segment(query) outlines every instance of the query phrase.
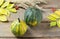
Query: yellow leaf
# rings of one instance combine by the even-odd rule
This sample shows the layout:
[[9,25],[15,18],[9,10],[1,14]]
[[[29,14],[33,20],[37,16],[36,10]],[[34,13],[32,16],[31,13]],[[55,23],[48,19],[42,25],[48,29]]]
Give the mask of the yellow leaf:
[[7,17],[4,15],[0,15],[0,21],[7,21]]
[[57,20],[57,25],[60,29],[60,20]]
[[57,19],[58,18],[60,18],[59,16],[54,13],[49,15]]
[[56,13],[59,17],[60,15],[60,10],[53,12]]
[[9,2],[5,2],[1,7],[2,8],[4,8],[9,5]]
[[57,22],[56,24],[56,21],[52,21],[51,23],[50,21],[50,25],[51,27],[56,26]]
[[0,6],[3,4],[4,0],[0,0]]
[[53,16],[48,16],[47,18],[52,21],[56,21],[56,18],[52,17]]
[[8,8],[9,11],[15,13],[18,11],[14,8],[10,8],[12,9]]
[[6,7],[9,8],[13,8],[14,4],[10,4]]
[[8,10],[6,9],[4,9],[0,8],[0,15],[4,15],[9,16],[10,14]]

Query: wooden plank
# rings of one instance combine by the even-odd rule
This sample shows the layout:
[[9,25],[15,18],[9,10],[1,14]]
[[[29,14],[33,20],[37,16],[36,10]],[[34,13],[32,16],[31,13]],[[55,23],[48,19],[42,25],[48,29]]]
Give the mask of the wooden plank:
[[[49,23],[41,23],[39,26],[33,27],[30,28],[23,37],[59,37],[60,35],[60,28],[55,27],[53,28],[49,28]],[[0,25],[0,37],[15,37],[11,31],[10,28],[10,24],[12,23],[0,23],[1,27]]]
[[52,8],[53,7],[59,9],[60,7],[60,0],[45,0],[47,3],[47,5],[41,5],[43,6],[39,5],[42,7],[46,9],[47,8]]
[[30,37],[32,38],[0,38],[1,39],[60,39],[60,38],[56,37],[50,38],[51,37],[43,38],[45,37],[41,38],[35,38],[37,37],[34,38]]
[[54,37],[56,38],[0,38],[1,39],[60,39],[60,38]]
[[[49,22],[48,23],[43,23],[43,22],[37,26],[35,27],[29,27],[28,31],[26,33],[23,37],[60,37],[60,28],[55,27],[54,28],[53,27],[51,28],[49,27]],[[2,22],[0,22],[0,37],[13,37],[14,39],[15,35],[13,35],[13,33],[11,32],[11,30],[10,30],[10,26],[13,20],[17,19],[17,18],[20,18],[21,20],[24,19],[24,12],[25,10],[20,9],[17,13],[17,14],[13,14],[12,12],[11,16],[8,19],[10,21],[8,23],[2,23]],[[44,9],[46,11],[42,13],[43,14],[43,18],[42,21],[50,21],[47,18],[47,16],[52,13],[51,9]],[[57,7],[56,8],[58,8],[60,6],[59,1],[57,2],[57,0],[53,0],[53,1],[51,1],[49,0],[48,5],[45,5],[49,7],[48,5],[51,5],[51,7],[55,6],[55,3]],[[54,2],[53,4],[51,2]],[[48,1],[48,0],[47,0]],[[56,3],[55,2],[56,2]],[[51,3],[51,4],[50,3]],[[57,4],[56,3],[57,3]],[[52,5],[53,5],[53,6]]]
[[[52,8],[53,6],[54,8],[58,8],[59,9],[60,8],[60,0],[43,0],[47,2],[46,6],[45,4],[39,4],[40,5],[40,7],[42,7],[46,9],[46,8]],[[27,8],[28,6],[24,4],[21,4],[21,1],[23,2],[26,2],[27,0],[24,1],[24,0],[11,0],[11,1],[17,2],[17,3],[20,3],[20,4],[17,4],[23,7]],[[28,2],[32,3],[32,0]],[[40,1],[40,0],[37,0],[37,1]],[[33,2],[34,2],[34,1]]]
[[[53,28],[49,28],[49,23],[42,23],[37,26],[35,27],[29,27],[28,31],[26,33],[23,37],[53,37],[60,36],[60,28],[55,27]],[[0,22],[0,37],[15,37],[11,31],[10,28],[10,26],[13,20],[17,19],[18,17],[22,19],[21,20],[23,19],[24,15],[24,10],[20,9],[17,13],[18,14],[10,14],[12,15],[8,18],[9,22],[8,23],[4,23]],[[44,21],[48,18],[45,17],[49,15],[47,14],[49,12],[50,14],[50,10],[51,9],[46,9],[46,11],[47,13],[42,13],[44,14],[43,16],[44,18],[43,19]],[[45,15],[46,16],[44,16],[44,15]],[[48,12],[47,11],[48,10]]]
[[[11,12],[11,16],[7,19],[10,21],[13,21],[15,19],[20,18],[21,20],[24,19],[24,14],[25,10],[21,9],[19,10],[18,10],[16,14],[12,13]],[[44,9],[45,12],[42,12],[42,21],[49,21],[49,19],[47,19],[48,15],[54,13],[50,10],[52,9]]]

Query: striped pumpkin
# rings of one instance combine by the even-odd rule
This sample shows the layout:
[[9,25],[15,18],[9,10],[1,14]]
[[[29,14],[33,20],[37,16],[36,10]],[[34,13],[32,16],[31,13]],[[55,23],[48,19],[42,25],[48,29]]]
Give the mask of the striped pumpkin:
[[28,28],[24,21],[20,21],[20,23],[18,19],[17,19],[14,21],[13,22],[11,25],[11,30],[13,33],[14,34],[17,36],[23,36],[27,30]]
[[30,8],[26,8],[28,9],[26,10],[24,15],[24,19],[27,24],[31,26],[35,26],[41,22],[42,18],[42,11],[35,7],[28,7]]

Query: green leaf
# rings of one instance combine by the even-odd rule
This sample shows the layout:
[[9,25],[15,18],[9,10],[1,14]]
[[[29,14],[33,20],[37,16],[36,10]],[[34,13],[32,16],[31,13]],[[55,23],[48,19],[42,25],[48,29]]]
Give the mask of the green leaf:
[[56,24],[56,21],[52,21],[54,22],[50,22],[50,25],[51,27],[56,26],[57,22]]

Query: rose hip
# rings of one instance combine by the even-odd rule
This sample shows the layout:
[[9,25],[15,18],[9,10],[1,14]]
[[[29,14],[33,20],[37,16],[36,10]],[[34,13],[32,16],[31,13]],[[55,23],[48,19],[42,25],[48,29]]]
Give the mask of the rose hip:
[[16,5],[15,8],[17,11],[19,8],[19,6]]
[[56,10],[56,8],[51,8],[52,12],[55,12]]

